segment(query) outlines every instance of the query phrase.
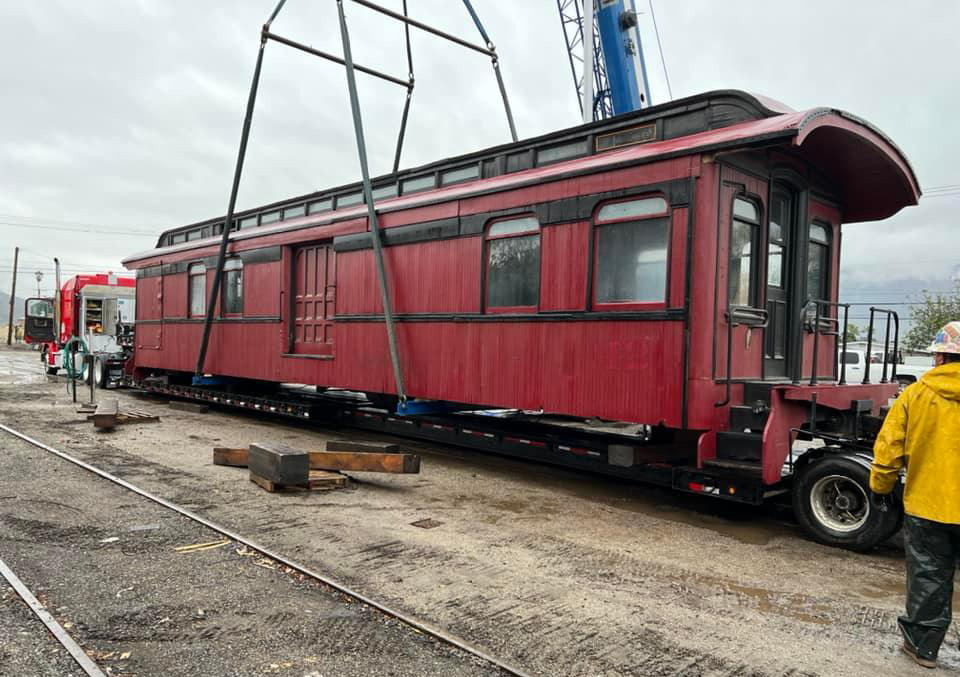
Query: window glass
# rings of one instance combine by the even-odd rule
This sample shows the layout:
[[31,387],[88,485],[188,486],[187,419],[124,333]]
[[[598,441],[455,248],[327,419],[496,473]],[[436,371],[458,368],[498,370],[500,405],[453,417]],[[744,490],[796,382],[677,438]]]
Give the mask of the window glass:
[[202,230],[194,230],[187,233],[187,241],[191,241],[200,239],[202,235]]
[[741,199],[735,199],[733,205],[733,218],[731,222],[728,274],[728,304],[732,306],[753,306],[755,302],[753,278],[755,245],[759,231],[758,209],[754,203]]
[[479,176],[479,164],[474,164],[468,166],[446,171],[441,174],[441,185],[446,185],[468,180],[478,178]]
[[171,240],[172,244],[177,244],[182,243],[186,241],[186,233],[177,233],[172,236]]
[[238,314],[242,313],[243,307],[242,299],[243,277],[243,267],[242,260],[236,258],[225,261],[224,266],[224,288],[223,309],[224,313],[231,314]]
[[344,195],[337,197],[337,208],[343,208],[363,203],[362,191]]
[[239,229],[251,228],[256,226],[258,222],[258,218],[255,214],[254,216],[244,218],[239,221]]
[[812,223],[810,226],[810,237],[811,241],[829,245],[829,237],[827,228],[820,224]]
[[313,202],[310,203],[308,209],[308,213],[312,214],[324,212],[332,210],[332,199],[326,199]]
[[829,300],[828,282],[829,278],[829,232],[823,225],[811,222],[809,231],[810,237],[807,265],[807,297],[812,300]]
[[842,363],[847,364],[859,364],[859,354],[855,352],[842,352]]
[[488,236],[493,237],[511,235],[530,232],[539,230],[539,223],[535,217],[530,216],[517,219],[506,220],[493,223],[488,230]]
[[304,204],[293,206],[294,207],[289,207],[283,210],[283,218],[286,219],[301,217],[306,214],[306,205]]
[[487,306],[492,308],[537,307],[539,300],[540,258],[540,246],[539,223],[532,216],[492,223],[488,231],[487,254]]
[[189,266],[188,270],[189,278],[189,312],[190,316],[203,316],[206,311],[206,269],[204,263],[196,263]]
[[377,187],[372,189],[372,195],[373,197],[374,201],[397,196],[397,184],[392,184],[390,185]]
[[596,140],[596,147],[598,151],[607,150],[613,148],[647,142],[655,140],[656,136],[656,124],[647,124],[644,125],[616,132],[598,136]]
[[743,199],[737,199],[734,201],[733,212],[733,216],[753,222],[757,222],[759,218],[758,215],[758,209],[754,203]]
[[537,161],[538,165],[562,160],[584,155],[587,153],[587,143],[585,139],[574,142],[543,149],[537,151]]
[[435,178],[431,173],[431,175],[413,178],[402,181],[402,190],[404,194],[430,189],[435,186]]
[[767,279],[767,285],[771,287],[783,287],[782,269],[783,247],[784,246],[770,242],[768,250],[768,257],[767,264],[768,268]]
[[27,309],[26,313],[28,317],[49,318],[53,317],[53,305],[50,301],[42,299],[29,299],[27,305]]
[[276,222],[281,219],[281,214],[279,210],[275,211],[262,214],[260,220],[260,224],[263,225]]
[[661,197],[652,197],[636,200],[607,204],[600,209],[597,218],[598,222],[665,214],[667,210],[667,202]]
[[595,297],[598,302],[656,302],[665,300],[667,257],[667,243],[668,223],[665,218],[631,223],[621,223],[598,226],[597,231],[597,266],[595,278]]

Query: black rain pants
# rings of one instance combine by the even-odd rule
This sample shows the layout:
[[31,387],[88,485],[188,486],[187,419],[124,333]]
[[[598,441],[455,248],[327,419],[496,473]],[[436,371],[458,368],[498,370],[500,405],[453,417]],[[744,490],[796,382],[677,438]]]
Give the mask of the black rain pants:
[[954,575],[960,556],[960,525],[941,523],[906,515],[904,521],[907,582],[906,614],[898,618],[898,624],[905,641],[920,657],[935,660],[951,621]]

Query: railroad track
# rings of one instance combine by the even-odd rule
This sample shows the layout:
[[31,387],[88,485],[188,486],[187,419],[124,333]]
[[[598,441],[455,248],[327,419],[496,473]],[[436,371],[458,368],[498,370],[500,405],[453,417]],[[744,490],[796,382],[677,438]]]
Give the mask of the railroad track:
[[[341,583],[248,538],[114,475],[33,438],[4,424],[0,424],[1,430],[31,445],[56,456],[222,535],[315,581],[326,585],[419,631],[484,661],[499,669],[503,674],[518,677],[536,677],[522,669],[490,654],[484,650],[425,621],[418,619],[371,598]],[[31,592],[1,560],[0,573],[8,582],[76,661],[89,677],[105,677],[104,673],[89,658],[65,630],[44,608]]]

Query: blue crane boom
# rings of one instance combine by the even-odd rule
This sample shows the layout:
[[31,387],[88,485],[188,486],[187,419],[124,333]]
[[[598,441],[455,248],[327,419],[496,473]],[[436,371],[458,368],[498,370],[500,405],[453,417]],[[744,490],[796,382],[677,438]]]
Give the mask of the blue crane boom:
[[[557,0],[576,92],[586,121],[602,119],[649,106],[651,102],[647,75],[634,0]],[[589,101],[584,105],[585,94]],[[591,21],[587,13],[593,14]]]

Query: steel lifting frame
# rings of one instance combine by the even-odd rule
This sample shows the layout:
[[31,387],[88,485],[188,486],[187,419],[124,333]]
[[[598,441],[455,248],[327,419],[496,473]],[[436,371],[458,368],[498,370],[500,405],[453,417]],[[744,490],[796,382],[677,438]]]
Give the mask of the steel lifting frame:
[[382,251],[383,245],[374,202],[355,75],[356,70],[405,87],[407,92],[394,161],[393,172],[397,172],[414,83],[409,27],[414,27],[490,57],[499,88],[513,142],[518,140],[512,113],[503,80],[495,47],[485,30],[469,0],[462,0],[487,46],[477,45],[408,17],[406,0],[403,4],[403,14],[399,14],[367,0],[351,0],[356,3],[404,23],[409,72],[407,81],[354,63],[342,0],[336,0],[344,57],[340,58],[270,32],[271,25],[287,1],[280,0],[261,30],[260,44],[247,104],[226,218],[224,223],[213,284],[209,297],[194,379],[202,383],[210,332],[220,288],[230,233],[233,228],[236,203],[266,44],[271,40],[345,66],[358,153],[361,167],[363,195],[367,207],[391,360],[398,399],[402,405],[407,400],[397,346],[395,327]]

